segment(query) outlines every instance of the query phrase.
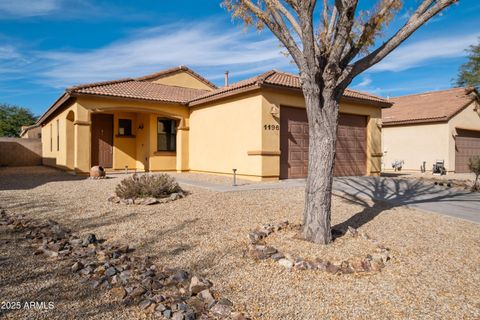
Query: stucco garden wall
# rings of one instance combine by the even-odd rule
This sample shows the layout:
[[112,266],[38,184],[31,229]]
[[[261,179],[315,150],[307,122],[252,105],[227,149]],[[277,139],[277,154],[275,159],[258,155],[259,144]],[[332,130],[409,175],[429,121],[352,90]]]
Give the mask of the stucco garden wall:
[[42,143],[40,139],[34,138],[18,138],[0,137],[0,166],[36,166],[42,164]]

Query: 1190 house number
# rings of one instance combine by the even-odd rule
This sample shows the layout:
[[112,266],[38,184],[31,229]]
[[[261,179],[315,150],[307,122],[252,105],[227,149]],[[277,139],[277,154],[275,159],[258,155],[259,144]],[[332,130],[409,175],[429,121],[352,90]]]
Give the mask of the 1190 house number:
[[280,126],[278,124],[276,125],[265,124],[264,126],[264,130],[279,130],[280,128]]

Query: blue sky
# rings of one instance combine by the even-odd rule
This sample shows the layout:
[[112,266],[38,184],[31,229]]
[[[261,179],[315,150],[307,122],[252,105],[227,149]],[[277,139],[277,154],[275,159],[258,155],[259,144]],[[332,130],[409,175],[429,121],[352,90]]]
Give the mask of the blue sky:
[[[267,30],[260,33],[253,30],[246,30],[239,22],[232,22],[227,12],[215,0],[139,0],[135,1],[117,0],[0,0],[0,102],[28,107],[37,115],[42,114],[67,86],[83,83],[144,75],[174,66],[187,65],[217,84],[222,84],[224,71],[228,69],[234,82],[263,72],[273,68],[293,72],[297,71],[289,58],[285,57],[278,42]],[[444,89],[450,87],[459,67],[465,60],[465,49],[480,37],[480,0],[462,0],[431,21],[382,62],[355,79],[350,87],[384,96],[394,96],[425,91]],[[407,19],[408,11],[420,0],[406,0],[404,8],[385,33],[389,33]]]

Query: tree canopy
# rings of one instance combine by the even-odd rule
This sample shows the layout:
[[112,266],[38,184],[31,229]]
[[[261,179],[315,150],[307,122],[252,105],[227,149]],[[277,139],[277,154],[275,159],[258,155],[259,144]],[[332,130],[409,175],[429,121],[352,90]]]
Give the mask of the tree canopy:
[[7,104],[3,103],[0,103],[0,137],[19,137],[21,130],[21,126],[28,126],[34,124],[37,118],[29,109],[22,107]]
[[470,46],[467,50],[468,54],[468,61],[462,65],[461,64],[456,82],[456,85],[462,87],[474,87],[480,90],[480,38],[478,44]]

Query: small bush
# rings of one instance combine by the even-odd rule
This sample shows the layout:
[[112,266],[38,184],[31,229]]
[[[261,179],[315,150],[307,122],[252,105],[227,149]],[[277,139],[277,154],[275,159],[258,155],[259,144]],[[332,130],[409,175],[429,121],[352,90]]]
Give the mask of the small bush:
[[474,156],[469,159],[469,170],[474,173],[476,177],[473,185],[472,188],[473,191],[480,191],[480,186],[478,186],[478,181],[480,174],[480,156]]
[[133,176],[123,179],[116,187],[115,192],[118,197],[125,199],[147,198],[151,197],[156,198],[163,198],[168,196],[173,193],[184,192],[173,177],[167,174],[134,174]]

